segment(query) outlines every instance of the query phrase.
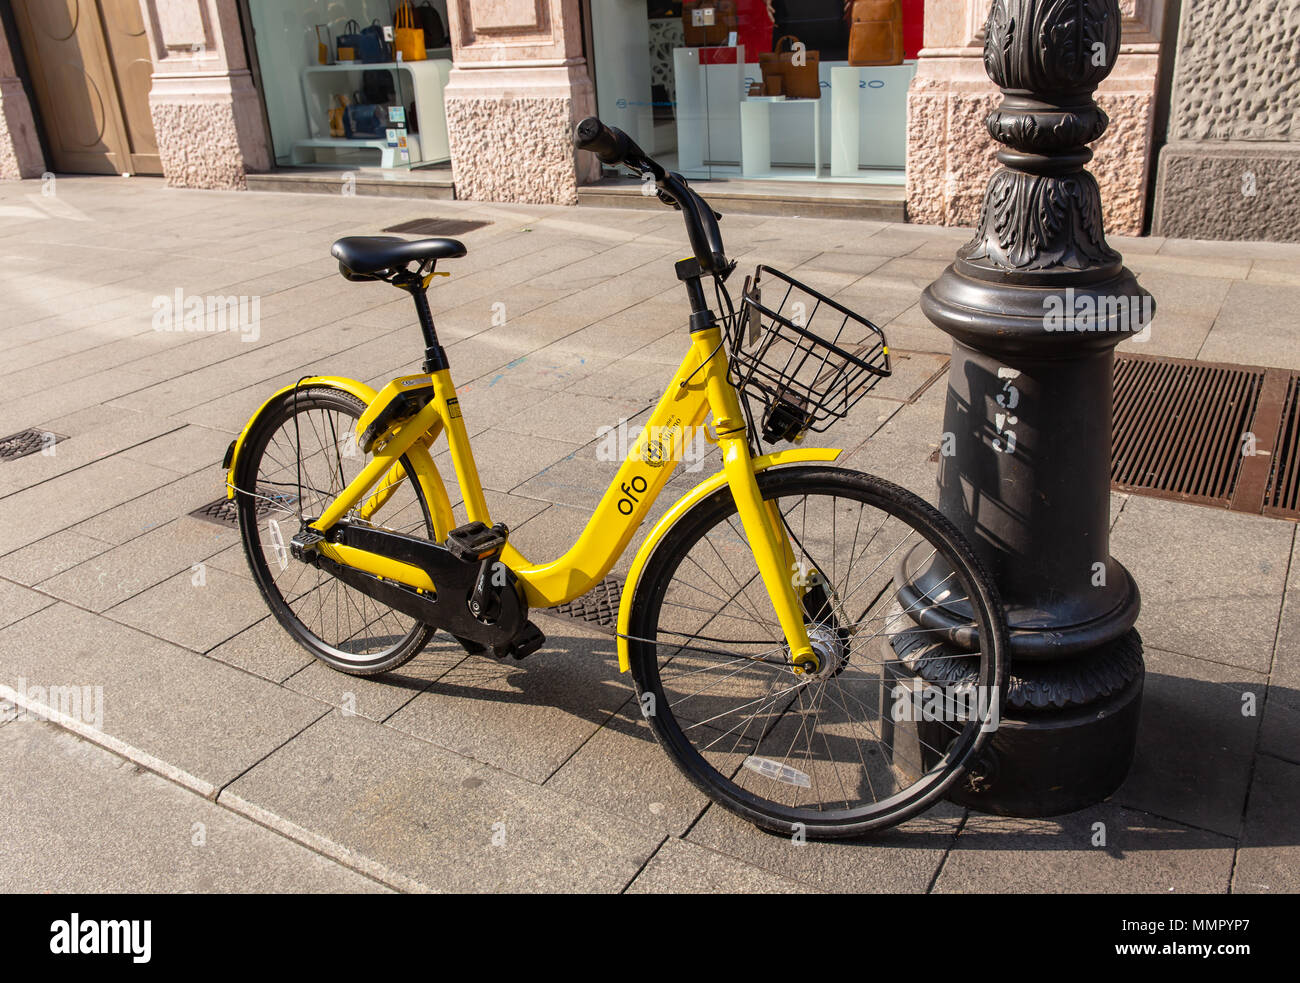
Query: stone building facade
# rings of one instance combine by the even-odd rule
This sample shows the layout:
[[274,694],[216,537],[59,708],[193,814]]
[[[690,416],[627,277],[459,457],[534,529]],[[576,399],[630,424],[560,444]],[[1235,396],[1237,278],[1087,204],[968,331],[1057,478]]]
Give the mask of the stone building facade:
[[[1101,183],[1107,232],[1136,235],[1151,227],[1158,233],[1193,237],[1295,239],[1300,229],[1300,105],[1300,0],[1120,0],[1123,17],[1122,47],[1116,68],[1096,96],[1112,123],[1095,146],[1091,169]],[[447,0],[453,66],[444,91],[453,178],[458,196],[465,199],[575,204],[578,188],[600,176],[594,157],[573,153],[569,135],[575,122],[596,110],[589,50],[590,0]],[[270,170],[274,157],[239,0],[139,0],[153,66],[149,103],[162,173],[175,186],[241,189],[247,174]],[[907,208],[909,221],[955,225],[974,224],[997,147],[984,125],[999,97],[983,67],[983,40],[991,0],[925,0],[924,42],[907,100]],[[29,102],[10,51],[15,39],[0,31],[0,180],[35,176],[47,169]]]
[[1164,235],[1222,239],[1300,240],[1300,0],[1183,0],[1174,67],[1168,142],[1160,154],[1153,231]]

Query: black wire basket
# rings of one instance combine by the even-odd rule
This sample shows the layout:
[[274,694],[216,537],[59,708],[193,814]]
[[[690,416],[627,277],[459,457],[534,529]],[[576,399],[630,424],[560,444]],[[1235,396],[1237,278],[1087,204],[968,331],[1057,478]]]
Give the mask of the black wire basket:
[[762,435],[765,442],[796,441],[809,431],[822,432],[847,415],[854,405],[892,371],[888,347],[882,328],[778,270],[760,265],[745,284],[740,309],[727,323],[731,379],[743,397],[762,406]]

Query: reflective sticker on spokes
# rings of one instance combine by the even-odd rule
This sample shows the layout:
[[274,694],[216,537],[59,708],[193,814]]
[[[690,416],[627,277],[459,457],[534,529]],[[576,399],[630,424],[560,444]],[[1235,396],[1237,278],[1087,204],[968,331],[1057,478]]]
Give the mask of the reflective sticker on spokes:
[[268,519],[268,526],[269,538],[279,566],[282,571],[288,568],[289,555],[285,545],[278,521],[274,519]]
[[808,775],[788,765],[766,758],[751,755],[744,760],[743,766],[763,776],[785,784],[806,788],[811,788],[811,782]]

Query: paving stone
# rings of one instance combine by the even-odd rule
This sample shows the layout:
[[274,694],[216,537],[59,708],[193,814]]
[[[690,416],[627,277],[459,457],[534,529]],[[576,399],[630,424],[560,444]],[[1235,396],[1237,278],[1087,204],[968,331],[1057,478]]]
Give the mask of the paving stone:
[[1149,648],[1144,653],[1146,668],[1137,751],[1129,777],[1112,798],[1117,803],[1232,837],[1239,836],[1259,727],[1259,708],[1264,702],[1266,679],[1259,674]]
[[0,833],[5,843],[5,863],[0,869],[0,890],[16,893],[155,893],[374,892],[387,890],[382,885],[67,732],[46,723],[28,722],[0,729],[0,759],[6,777],[6,795],[0,798]]
[[617,714],[608,719],[546,782],[547,787],[673,836],[683,836],[708,805],[709,800],[682,775],[666,752],[659,744],[640,712],[640,703],[633,697],[624,704]]
[[[173,482],[176,473],[139,462],[113,457],[96,462],[4,498],[4,506],[0,511],[0,541],[10,550],[16,550],[113,507]],[[58,503],[58,508],[50,508],[51,503]]]
[[355,868],[359,857],[402,878],[402,883],[437,891],[617,892],[625,887],[659,846],[660,834],[359,716],[344,717],[336,711],[258,764],[221,794],[220,802],[282,832],[287,832],[328,856],[347,855]]
[[1297,841],[1295,817],[1300,810],[1300,765],[1261,755],[1256,762],[1244,827],[1233,873],[1232,890],[1236,893],[1254,893],[1295,894],[1300,891],[1300,845]]
[[699,893],[722,894],[745,894],[807,893],[816,889],[746,864],[725,855],[676,838],[669,838],[627,889],[628,894],[680,894]]
[[1111,540],[1111,553],[1131,571],[1143,595],[1138,627],[1148,646],[1263,673],[1269,672],[1294,528],[1292,523],[1133,495],[1116,523]]
[[110,544],[71,530],[64,530],[0,557],[0,575],[21,583],[32,586],[111,548]]
[[539,616],[534,619],[548,638],[545,645],[522,662],[500,661],[487,656],[469,657],[437,677],[422,693],[387,720],[390,726],[540,784],[557,771],[629,697],[630,682],[618,674],[614,638],[589,629],[575,620]]
[[1254,282],[1236,282],[1231,285],[1215,323],[1198,357],[1207,360],[1274,366],[1300,370],[1300,311],[1297,307],[1294,287]]
[[54,599],[47,595],[8,581],[0,580],[0,628],[10,625],[54,603]]
[[1093,893],[1194,893],[1221,894],[1227,891],[1233,863],[1234,840],[1108,803],[1055,819],[1017,819],[970,814],[934,886],[935,893],[1077,893],[1085,889]]
[[204,571],[202,584],[196,582],[196,573],[186,570],[108,609],[107,617],[198,652],[209,651],[261,619],[266,613],[265,601],[251,581],[210,566]]
[[[205,795],[210,795],[325,713],[326,705],[131,629],[60,603],[0,631],[0,685],[16,689],[21,679],[27,687],[102,686],[102,721],[79,719],[65,725],[87,738],[125,755]],[[83,707],[82,718],[92,716]]]
[[[1300,570],[1297,566],[1297,556],[1293,553],[1271,673],[1261,732],[1260,750],[1300,765]],[[1296,553],[1300,553],[1300,542],[1296,543]]]
[[119,545],[159,527],[204,505],[225,497],[225,473],[218,467],[209,466],[179,479],[173,473],[168,483],[147,491],[76,524],[71,531],[114,545]]
[[440,632],[433,636],[426,648],[409,662],[393,671],[372,677],[358,677],[337,671],[314,659],[283,683],[289,688],[340,708],[346,713],[360,715],[379,722],[386,721],[426,690],[433,681],[443,678],[468,658],[464,648],[446,633]]
[[957,831],[961,810],[943,802],[928,813],[900,827],[868,839],[849,841],[810,841],[799,845],[789,837],[767,833],[714,804],[686,836],[687,841],[735,858],[776,875],[811,885],[816,890],[839,893],[926,893]]
[[272,615],[267,616],[207,653],[209,657],[280,684],[313,662],[313,656],[297,643]]
[[238,532],[233,528],[185,517],[154,529],[122,545],[106,551],[41,583],[40,590],[92,611],[101,612],[183,570],[192,572],[208,558],[238,541]]

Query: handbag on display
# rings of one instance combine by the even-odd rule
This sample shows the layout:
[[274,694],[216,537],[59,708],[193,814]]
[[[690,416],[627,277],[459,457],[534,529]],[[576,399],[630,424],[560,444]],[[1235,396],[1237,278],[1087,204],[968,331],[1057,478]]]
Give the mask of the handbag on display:
[[[818,51],[803,49],[802,64],[795,64],[795,45],[801,43],[792,35],[785,35],[778,40],[773,52],[760,54],[759,62],[766,90],[771,94],[771,86],[768,80],[778,76],[782,81],[782,93],[788,99],[819,99],[821,92],[819,72],[820,55]],[[785,42],[790,42],[790,50],[781,50]]]
[[418,26],[412,3],[407,0],[397,6],[395,14],[394,37],[394,47],[397,57],[403,61],[418,61],[427,59],[425,37],[423,28]]
[[730,35],[739,28],[735,0],[686,0],[682,6],[682,19],[686,45],[693,47],[726,45]]
[[358,52],[361,46],[361,36],[359,24],[354,18],[346,22],[343,33],[338,36],[336,44],[336,50],[337,60],[343,62],[355,61],[358,57]]
[[344,110],[344,125],[346,137],[350,139],[377,139],[385,137],[388,126],[388,114],[385,106],[362,102],[361,93],[355,93],[353,102],[347,105]]
[[396,89],[392,70],[384,69],[370,69],[362,72],[361,89],[361,101],[372,104],[387,105],[393,103]]
[[329,135],[333,138],[342,138],[346,136],[346,132],[344,120],[348,101],[347,97],[340,94],[333,94],[332,101],[337,104],[328,109]]
[[850,0],[845,11],[851,14],[848,60],[851,66],[878,66],[903,64],[904,56],[903,17],[901,0]]
[[425,0],[415,10],[419,22],[424,32],[424,41],[427,49],[435,49],[449,47],[450,39],[442,18],[439,12],[429,0]]
[[370,26],[363,29],[359,35],[360,41],[358,53],[359,59],[365,63],[382,63],[392,61],[391,45],[384,40],[383,29],[376,18]]

